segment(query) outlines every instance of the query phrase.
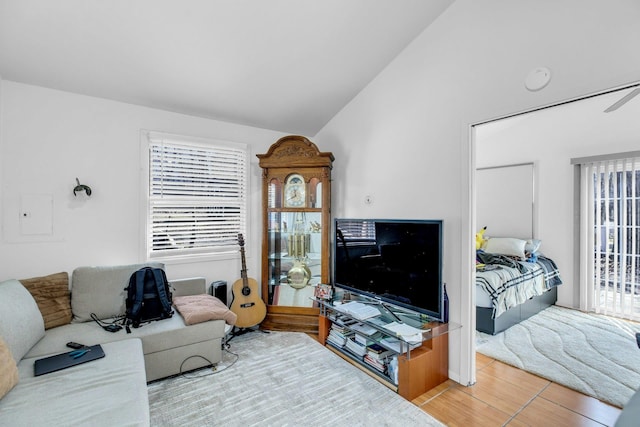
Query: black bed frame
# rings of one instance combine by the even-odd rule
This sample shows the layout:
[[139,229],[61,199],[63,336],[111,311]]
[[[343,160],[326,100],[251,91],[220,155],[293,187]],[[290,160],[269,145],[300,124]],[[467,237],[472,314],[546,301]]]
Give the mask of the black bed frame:
[[494,319],[492,316],[493,308],[476,307],[476,328],[478,331],[493,335],[497,334],[522,321],[530,317],[544,309],[554,304],[557,300],[557,287],[553,287],[548,291],[541,295],[533,297],[524,303],[508,310],[498,317]]

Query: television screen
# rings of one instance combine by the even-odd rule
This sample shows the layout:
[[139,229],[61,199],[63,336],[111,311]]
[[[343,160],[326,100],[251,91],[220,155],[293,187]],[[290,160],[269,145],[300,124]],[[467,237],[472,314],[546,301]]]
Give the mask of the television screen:
[[393,220],[371,219],[335,219],[334,230],[333,281],[335,286],[425,314],[437,320],[443,320],[442,254],[442,231],[443,225],[441,220]]

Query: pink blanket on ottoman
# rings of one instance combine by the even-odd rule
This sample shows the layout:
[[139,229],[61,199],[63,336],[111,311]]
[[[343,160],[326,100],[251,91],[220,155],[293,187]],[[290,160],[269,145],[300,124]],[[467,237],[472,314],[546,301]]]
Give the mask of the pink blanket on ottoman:
[[233,312],[219,299],[213,296],[206,294],[199,295],[177,296],[173,297],[173,304],[182,316],[186,324],[190,325],[207,321],[223,319],[228,324],[233,326],[237,319],[237,315]]

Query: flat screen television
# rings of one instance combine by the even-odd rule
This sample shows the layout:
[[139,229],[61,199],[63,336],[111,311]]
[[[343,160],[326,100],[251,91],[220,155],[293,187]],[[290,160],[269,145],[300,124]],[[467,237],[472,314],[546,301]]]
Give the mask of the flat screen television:
[[439,220],[352,219],[346,218],[336,218],[334,225],[333,282],[336,287],[414,311],[426,315],[435,320],[444,320],[444,310],[442,274],[443,221]]

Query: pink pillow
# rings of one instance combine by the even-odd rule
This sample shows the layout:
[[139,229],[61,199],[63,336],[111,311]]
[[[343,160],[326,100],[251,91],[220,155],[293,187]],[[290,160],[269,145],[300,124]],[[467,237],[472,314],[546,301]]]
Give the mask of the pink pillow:
[[237,319],[237,315],[228,308],[222,301],[215,297],[207,294],[199,294],[201,295],[173,296],[173,303],[176,308],[184,319],[185,323],[188,325],[204,322],[211,320],[225,320],[226,323],[233,326]]

